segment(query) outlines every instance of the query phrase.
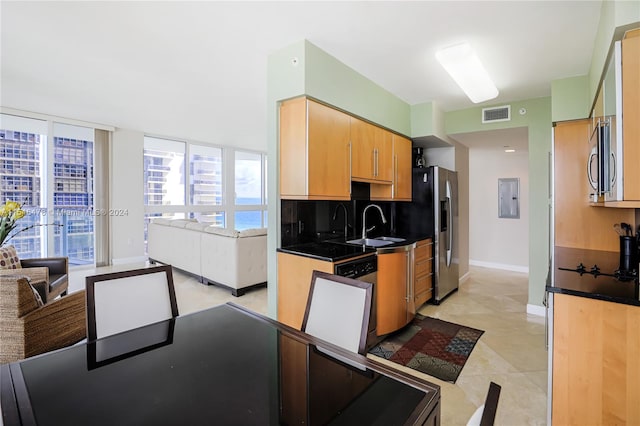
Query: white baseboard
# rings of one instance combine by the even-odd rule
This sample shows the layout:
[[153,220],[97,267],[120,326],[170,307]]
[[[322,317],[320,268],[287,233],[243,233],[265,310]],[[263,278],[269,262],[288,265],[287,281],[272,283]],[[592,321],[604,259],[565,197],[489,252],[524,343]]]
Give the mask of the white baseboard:
[[134,264],[139,263],[144,263],[148,260],[148,256],[135,256],[137,257],[121,258],[116,258],[112,259],[112,265]]
[[546,313],[546,308],[543,306],[528,304],[527,305],[527,314],[528,314],[545,317]]
[[460,283],[465,281],[466,280],[470,277],[470,275],[469,271],[467,272],[461,277],[460,277],[459,281]]
[[471,265],[489,268],[496,269],[512,271],[516,272],[529,273],[529,266],[523,266],[506,264],[489,262],[474,260],[470,259],[469,264]]

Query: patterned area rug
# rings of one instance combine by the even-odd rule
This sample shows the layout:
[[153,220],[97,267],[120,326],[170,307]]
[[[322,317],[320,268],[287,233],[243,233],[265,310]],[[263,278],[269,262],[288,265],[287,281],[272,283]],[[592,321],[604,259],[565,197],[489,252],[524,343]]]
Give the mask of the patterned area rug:
[[434,318],[418,315],[411,323],[401,330],[391,335],[368,352],[372,354],[435,377],[444,381],[455,383],[470,354],[478,340],[484,331],[463,326]]

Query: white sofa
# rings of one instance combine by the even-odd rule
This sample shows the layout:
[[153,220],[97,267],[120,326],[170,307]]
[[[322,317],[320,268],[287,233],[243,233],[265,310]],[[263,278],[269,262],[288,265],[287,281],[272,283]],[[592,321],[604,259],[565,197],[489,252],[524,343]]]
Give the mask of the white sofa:
[[156,218],[148,225],[148,256],[151,263],[157,262],[170,265],[198,277],[202,283],[223,286],[229,288],[234,296],[241,296],[249,288],[267,284],[267,230],[264,228],[239,231],[216,227],[190,220]]

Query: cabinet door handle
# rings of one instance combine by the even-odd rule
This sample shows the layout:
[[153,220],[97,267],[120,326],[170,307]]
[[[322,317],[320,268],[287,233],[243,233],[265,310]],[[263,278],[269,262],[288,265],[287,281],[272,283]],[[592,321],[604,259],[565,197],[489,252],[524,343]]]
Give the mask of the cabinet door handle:
[[374,149],[374,156],[375,160],[374,161],[374,177],[377,177],[378,175],[378,148]]
[[372,171],[373,177],[375,177],[376,169],[376,155],[375,148],[372,152]]
[[348,178],[349,184],[349,193],[351,196],[352,192],[351,178],[352,176],[352,141],[348,141],[348,148],[349,168],[349,180]]
[[397,153],[394,157],[394,180],[392,186],[392,198],[395,198],[395,192],[396,186],[398,183],[398,158]]

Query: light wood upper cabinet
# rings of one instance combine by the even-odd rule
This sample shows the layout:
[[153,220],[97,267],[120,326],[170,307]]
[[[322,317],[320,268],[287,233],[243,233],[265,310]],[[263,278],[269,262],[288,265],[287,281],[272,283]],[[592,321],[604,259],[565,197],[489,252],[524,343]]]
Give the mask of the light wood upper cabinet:
[[590,120],[577,120],[568,122],[557,123],[554,129],[554,190],[555,242],[556,246],[608,251],[619,251],[619,239],[613,228],[613,224],[623,222],[635,224],[635,215],[633,209],[611,209],[600,207],[590,207],[588,200],[588,189],[585,183],[588,154],[586,148],[590,130]]
[[351,118],[346,114],[303,97],[283,102],[280,107],[280,190],[281,198],[287,199],[332,200],[350,200],[350,158],[349,147]]
[[392,135],[393,147],[393,178],[392,185],[380,184],[372,184],[370,188],[370,195],[372,200],[382,200],[411,201],[412,195],[412,142],[408,139],[394,134]]
[[353,181],[369,182],[373,183],[380,182],[390,184],[393,178],[392,143],[392,133],[357,118],[351,116],[351,177]]
[[640,201],[640,168],[638,164],[640,157],[640,29],[628,32],[622,42],[622,83],[623,97],[622,101],[623,121],[623,169],[624,173],[623,180],[624,184],[623,191],[623,197],[625,201]]
[[412,143],[409,139],[396,135],[393,136],[394,145],[394,167],[395,171],[394,180],[394,199],[401,200],[411,201],[412,197]]

